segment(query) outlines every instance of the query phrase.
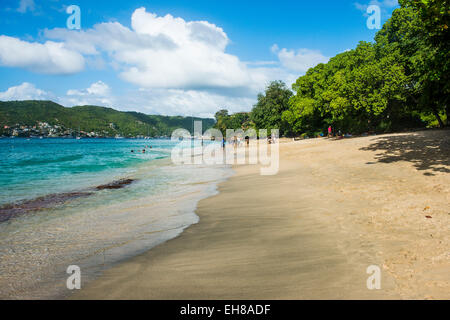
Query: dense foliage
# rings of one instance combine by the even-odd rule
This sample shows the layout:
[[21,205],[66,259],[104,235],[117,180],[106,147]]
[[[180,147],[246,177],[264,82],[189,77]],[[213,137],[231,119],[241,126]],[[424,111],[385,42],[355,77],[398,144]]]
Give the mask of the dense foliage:
[[[395,10],[391,17],[377,34],[373,43],[360,42],[355,49],[339,54],[325,64],[320,64],[309,70],[294,83],[292,88],[296,94],[292,96],[282,82],[272,82],[268,87],[265,94],[258,95],[258,102],[250,114],[251,124],[257,128],[279,128],[284,135],[295,135],[302,134],[315,135],[326,132],[327,126],[332,126],[335,131],[339,130],[344,133],[385,132],[417,127],[450,125],[450,104],[449,71],[450,55],[448,27],[450,10],[449,6],[450,0],[400,0],[401,7]],[[232,118],[225,110],[219,116],[222,125]]]
[[227,110],[223,109],[215,114],[216,121],[215,128],[220,130],[225,137],[227,129],[242,129],[246,130],[249,128],[255,127],[254,126],[250,119],[250,113],[243,112],[232,114],[234,115],[229,115]]
[[252,110],[250,118],[257,128],[263,128],[272,129],[277,128],[280,130],[280,134],[284,134],[288,130],[289,130],[286,124],[282,119],[282,113],[289,109],[289,100],[293,94],[282,81],[273,81],[268,86],[264,94],[259,94],[257,100],[256,104]]
[[184,128],[192,132],[193,120],[202,120],[204,131],[214,125],[214,119],[205,119],[175,116],[175,117],[152,115],[146,115],[142,113],[132,112],[122,112],[109,108],[93,106],[79,106],[67,108],[50,101],[11,101],[7,102],[0,102],[0,134],[5,133],[5,126],[14,126],[18,125],[35,126],[39,122],[45,122],[51,125],[58,125],[67,128],[89,132],[96,132],[101,133],[106,136],[112,136],[119,135],[129,137],[140,136],[170,136],[173,130],[180,128]]
[[313,134],[324,131],[329,125],[339,131],[357,133],[374,131],[382,132],[422,126],[433,124],[431,116],[435,118],[435,124],[442,127],[449,107],[448,101],[449,91],[448,66],[449,62],[448,33],[448,1],[405,1],[400,1],[401,8],[394,10],[392,16],[377,34],[374,43],[360,42],[356,49],[337,55],[326,64],[321,64],[309,70],[305,76],[299,78],[293,86],[297,94],[290,100],[290,109],[283,114],[283,119],[289,124],[293,134],[305,132]]
[[215,114],[216,122],[215,128],[220,129],[225,136],[226,129],[240,129],[247,130],[250,128],[264,128],[269,130],[268,132],[270,135],[270,129],[279,129],[281,134],[288,133],[289,129],[288,124],[282,120],[282,116],[283,112],[289,109],[289,101],[293,94],[282,81],[272,81],[267,87],[265,93],[260,93],[257,98],[257,102],[250,113],[242,112],[229,115],[228,110],[222,109]]

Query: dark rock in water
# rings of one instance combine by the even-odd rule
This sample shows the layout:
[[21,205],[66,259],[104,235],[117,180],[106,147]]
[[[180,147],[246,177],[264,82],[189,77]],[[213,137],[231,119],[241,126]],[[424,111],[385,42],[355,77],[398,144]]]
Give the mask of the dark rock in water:
[[110,183],[105,185],[101,185],[96,187],[97,190],[114,189],[119,189],[123,188],[128,185],[129,185],[135,181],[134,179],[119,179],[121,180],[114,181]]
[[70,192],[66,193],[52,194],[36,198],[31,200],[27,200],[2,206],[0,206],[0,223],[21,215],[42,210],[55,208],[64,205],[67,201],[79,198],[86,197],[93,195],[95,191],[110,189],[120,189],[134,182],[134,179],[120,179],[107,184],[98,186],[93,189],[87,189],[86,191]]
[[20,215],[31,212],[54,208],[61,205],[70,200],[83,197],[87,197],[93,194],[90,192],[70,192],[68,193],[52,194],[30,200],[27,200],[11,204],[3,205],[5,206],[0,207],[0,222],[3,222]]

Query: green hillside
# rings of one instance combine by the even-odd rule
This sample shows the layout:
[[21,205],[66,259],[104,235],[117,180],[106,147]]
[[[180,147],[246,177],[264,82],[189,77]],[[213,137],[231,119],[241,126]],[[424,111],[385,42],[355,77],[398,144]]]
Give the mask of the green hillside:
[[[12,128],[20,127],[29,127],[38,126],[39,122],[63,128],[62,130],[76,132],[80,131],[87,132],[95,132],[102,136],[112,136],[119,135],[127,137],[132,137],[140,135],[145,136],[170,136],[173,130],[180,128],[184,128],[192,132],[192,117],[148,115],[136,112],[122,112],[109,108],[94,106],[76,106],[71,108],[67,108],[51,101],[9,101],[7,102],[0,102],[0,135],[10,135]],[[209,119],[193,118],[203,122],[203,131],[213,126],[215,122],[213,119]]]

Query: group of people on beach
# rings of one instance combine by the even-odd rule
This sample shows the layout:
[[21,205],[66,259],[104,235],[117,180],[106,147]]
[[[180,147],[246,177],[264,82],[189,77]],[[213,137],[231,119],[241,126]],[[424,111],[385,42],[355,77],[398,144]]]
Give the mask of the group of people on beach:
[[[230,140],[229,144],[235,148],[241,146],[242,142],[240,137],[235,136],[231,139]],[[222,138],[222,148],[225,148],[227,143],[227,140],[224,138]]]
[[332,126],[329,126],[328,129],[328,138],[330,138],[334,136],[338,137],[339,138],[343,138],[343,136],[341,130],[337,130],[339,131],[336,133],[333,132],[333,130]]
[[[230,144],[235,148],[242,146],[243,143],[244,145],[244,142],[247,147],[250,145],[250,138],[251,137],[247,136],[243,139],[240,138],[242,137],[235,136],[230,140]],[[268,136],[267,138],[267,142],[270,144],[272,144],[276,143],[276,137],[274,136]],[[225,148],[227,141],[224,137],[222,140],[222,148]]]
[[341,130],[338,130],[335,134],[331,125],[330,127],[329,125],[328,130],[328,138],[337,137],[337,139],[351,138],[352,136],[352,134],[346,133],[347,134],[343,134]]
[[[243,144],[243,140],[239,137],[235,136],[230,140],[230,144],[235,148],[239,147]],[[227,141],[224,137],[222,140],[222,148],[225,148]],[[245,143],[248,147],[249,143],[249,137],[245,137]]]

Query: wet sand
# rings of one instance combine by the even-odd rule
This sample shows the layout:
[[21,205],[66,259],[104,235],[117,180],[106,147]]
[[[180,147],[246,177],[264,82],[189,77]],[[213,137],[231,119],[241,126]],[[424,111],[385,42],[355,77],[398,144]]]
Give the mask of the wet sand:
[[[179,236],[111,269],[71,297],[75,299],[397,299],[450,299],[450,131],[431,131],[414,133],[365,137],[335,141],[326,139],[317,139],[295,142],[285,142],[280,145],[280,172],[274,176],[260,176],[258,166],[237,166],[233,177],[220,185],[218,195],[201,201],[198,206],[199,223],[190,227]],[[381,290],[368,290],[366,268],[374,264],[381,268]]]

